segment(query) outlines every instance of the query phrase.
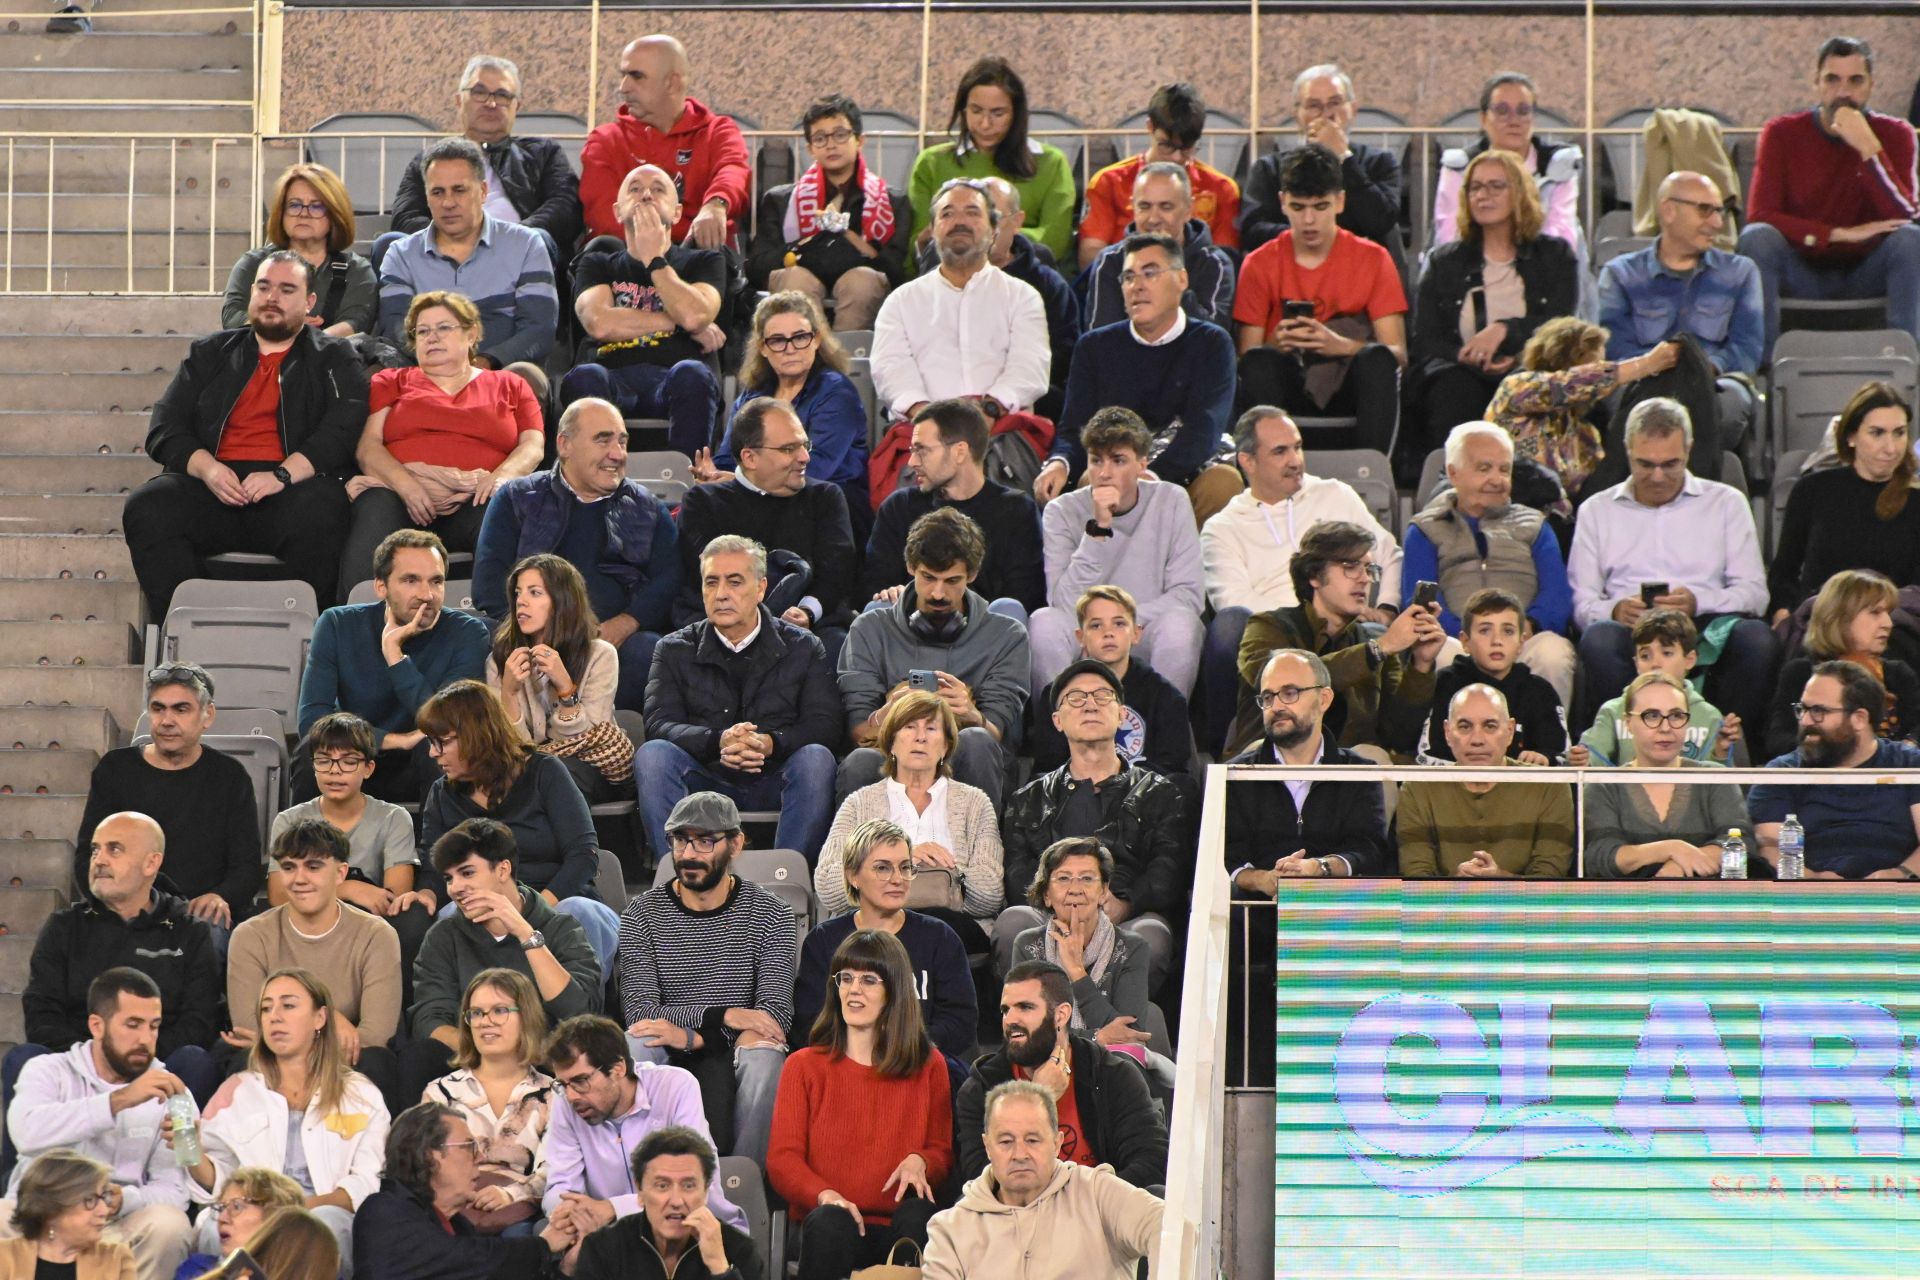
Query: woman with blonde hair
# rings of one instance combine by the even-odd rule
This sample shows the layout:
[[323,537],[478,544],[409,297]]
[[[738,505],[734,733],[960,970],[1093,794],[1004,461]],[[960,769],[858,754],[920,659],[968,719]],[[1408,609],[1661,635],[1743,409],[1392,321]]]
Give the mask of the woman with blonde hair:
[[63,1276],[78,1280],[135,1280],[135,1258],[127,1244],[102,1240],[117,1201],[107,1165],[64,1147],[45,1152],[27,1164],[16,1181],[9,1225],[18,1236],[0,1243],[0,1280],[37,1280],[41,1277]]
[[304,1205],[305,1195],[298,1183],[277,1170],[248,1167],[236,1170],[230,1175],[209,1209],[217,1231],[216,1251],[192,1254],[176,1273],[176,1280],[196,1280],[216,1268],[221,1259],[244,1245],[275,1211],[282,1208],[298,1208]]
[[1797,747],[1801,724],[1793,710],[1819,662],[1842,659],[1860,664],[1881,681],[1888,699],[1884,714],[1875,717],[1878,736],[1891,739],[1912,738],[1920,725],[1920,675],[1908,662],[1887,655],[1894,628],[1892,616],[1900,595],[1893,582],[1878,572],[1848,569],[1835,573],[1816,594],[1802,650],[1784,663],[1773,699],[1765,741],[1770,755],[1784,755]]
[[268,199],[264,244],[243,254],[231,272],[222,306],[222,328],[242,328],[248,323],[248,303],[260,263],[275,250],[291,250],[309,264],[316,304],[309,321],[335,337],[373,332],[378,310],[378,280],[369,259],[351,251],[356,229],[351,199],[341,179],[326,166],[302,161],[287,168],[277,180]]

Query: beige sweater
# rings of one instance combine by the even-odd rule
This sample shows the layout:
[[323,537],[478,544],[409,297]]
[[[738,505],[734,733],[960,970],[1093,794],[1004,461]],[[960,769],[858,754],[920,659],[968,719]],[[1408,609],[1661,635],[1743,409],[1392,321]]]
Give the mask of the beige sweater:
[[267,975],[281,968],[300,967],[315,973],[326,986],[338,1012],[357,1027],[363,1045],[387,1046],[397,1030],[401,1004],[400,948],[396,932],[387,921],[342,902],[340,921],[322,938],[306,938],[293,928],[289,906],[276,907],[237,926],[231,937],[227,970],[227,995],[234,1028],[257,1032],[259,996]]
[[967,1184],[957,1205],[931,1218],[923,1271],[924,1280],[1133,1280],[1139,1259],[1154,1250],[1161,1229],[1164,1201],[1121,1180],[1109,1165],[1090,1167],[1059,1160],[1052,1181],[1032,1204],[1016,1208],[998,1201],[991,1166]]
[[[574,708],[557,708],[551,685],[543,674],[522,685],[518,698],[503,704],[516,732],[526,741],[537,745],[547,741],[578,736],[596,725],[613,719],[614,701],[619,671],[618,651],[609,643],[598,638],[592,640],[585,671],[577,676],[580,705]],[[485,680],[497,693],[501,689],[500,671],[490,655],[485,666]]]
[[[991,798],[977,788],[948,779],[948,825],[953,843],[953,854],[963,880],[963,897],[968,914],[988,924],[1004,906],[1003,846]],[[853,909],[847,896],[842,859],[846,842],[862,823],[891,816],[885,779],[852,792],[839,808],[815,866],[814,885],[825,918]]]

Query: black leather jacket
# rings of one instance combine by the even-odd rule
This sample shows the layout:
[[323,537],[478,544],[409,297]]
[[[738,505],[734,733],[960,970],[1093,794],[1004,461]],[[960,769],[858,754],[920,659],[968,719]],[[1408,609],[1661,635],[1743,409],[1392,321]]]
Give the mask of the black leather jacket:
[[[1094,834],[1114,857],[1114,870],[1110,888],[1114,896],[1127,901],[1135,913],[1152,911],[1172,919],[1180,909],[1194,868],[1194,845],[1189,808],[1173,783],[1139,764],[1129,764],[1099,793],[1104,817]],[[1008,902],[1024,902],[1044,849],[1067,834],[1060,826],[1069,786],[1086,786],[1070,779],[1068,764],[1022,786],[1008,804],[1001,823]]]
[[[523,224],[550,233],[567,259],[583,230],[583,214],[578,192],[578,179],[561,145],[543,137],[512,136],[481,147]],[[414,232],[431,223],[420,162],[417,156],[408,165],[396,193],[391,226],[394,231]]]

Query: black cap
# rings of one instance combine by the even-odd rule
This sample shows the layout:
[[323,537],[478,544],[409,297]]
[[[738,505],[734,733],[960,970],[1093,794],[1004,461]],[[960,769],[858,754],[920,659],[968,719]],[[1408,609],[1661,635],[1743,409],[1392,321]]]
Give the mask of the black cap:
[[1108,665],[1096,659],[1084,658],[1070,665],[1056,678],[1051,687],[1052,706],[1057,709],[1066,687],[1075,677],[1085,674],[1096,674],[1105,680],[1113,690],[1117,698],[1124,700],[1124,693],[1121,682]]

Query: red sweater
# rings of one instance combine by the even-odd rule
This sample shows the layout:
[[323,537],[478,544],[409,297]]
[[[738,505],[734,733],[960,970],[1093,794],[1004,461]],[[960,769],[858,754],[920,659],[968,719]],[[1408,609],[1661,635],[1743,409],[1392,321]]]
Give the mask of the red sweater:
[[772,1121],[766,1166],[775,1189],[789,1202],[789,1215],[798,1222],[816,1207],[820,1192],[831,1189],[860,1207],[867,1221],[886,1223],[897,1200],[883,1185],[902,1160],[915,1152],[925,1159],[927,1183],[936,1190],[951,1170],[953,1145],[951,1097],[945,1058],[934,1049],[918,1074],[904,1079],[887,1079],[848,1058],[832,1058],[828,1050],[810,1047],[794,1052],[783,1067]]
[[747,148],[736,123],[689,96],[681,114],[670,130],[663,132],[633,117],[628,107],[621,105],[614,120],[591,131],[582,151],[579,191],[587,226],[591,234],[621,237],[624,233],[613,212],[615,198],[626,175],[642,164],[653,164],[673,177],[683,205],[671,235],[676,243],[685,239],[691,222],[706,201],[717,198],[727,202],[729,237],[737,237],[741,217],[747,209],[751,173]]
[[1819,123],[1817,109],[1770,119],[1760,135],[1748,209],[1749,221],[1773,225],[1805,258],[1841,261],[1865,257],[1880,241],[1831,244],[1831,230],[1889,219],[1913,219],[1920,210],[1916,200],[1916,141],[1914,127],[1895,117],[1869,112],[1866,117],[1884,150],[1871,161],[1863,161],[1851,145],[1827,133]]

